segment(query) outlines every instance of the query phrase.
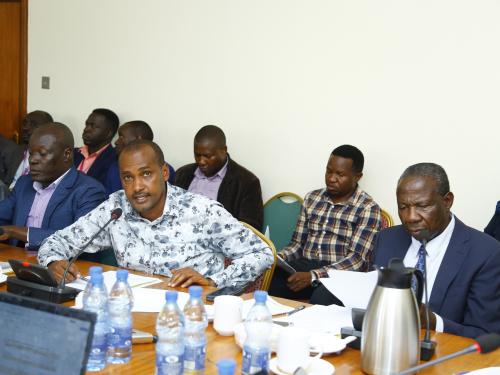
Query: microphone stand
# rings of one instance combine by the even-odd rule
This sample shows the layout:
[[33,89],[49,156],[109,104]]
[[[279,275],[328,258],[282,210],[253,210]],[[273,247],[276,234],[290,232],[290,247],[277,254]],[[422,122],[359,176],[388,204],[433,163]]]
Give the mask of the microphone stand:
[[58,288],[65,289],[66,277],[70,267],[86,249],[101,232],[113,221],[117,219],[121,216],[122,212],[121,208],[115,208],[111,213],[111,217],[90,239],[78,252],[68,263],[66,267],[61,281]]
[[430,367],[448,360],[457,357],[470,353],[474,352],[478,352],[484,354],[492,352],[496,350],[500,345],[500,335],[495,333],[489,333],[476,338],[474,344],[466,348],[454,353],[447,355],[424,364],[419,365],[405,370],[399,373],[398,375],[405,375],[412,374],[417,371]]

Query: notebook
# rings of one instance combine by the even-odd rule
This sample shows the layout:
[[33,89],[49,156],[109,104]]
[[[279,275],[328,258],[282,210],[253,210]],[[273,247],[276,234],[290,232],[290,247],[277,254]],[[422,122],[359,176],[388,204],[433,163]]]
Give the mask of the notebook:
[[0,374],[47,375],[60,375],[85,374],[88,354],[91,347],[96,315],[86,311],[73,309],[59,305],[8,293],[0,293],[0,322],[3,322],[0,332]]

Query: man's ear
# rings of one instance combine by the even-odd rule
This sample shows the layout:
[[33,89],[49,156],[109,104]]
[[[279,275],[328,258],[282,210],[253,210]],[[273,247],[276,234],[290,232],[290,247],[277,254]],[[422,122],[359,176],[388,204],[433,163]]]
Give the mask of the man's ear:
[[362,177],[363,177],[363,173],[361,172],[357,172],[355,175],[355,181],[357,184]]
[[63,154],[63,158],[64,162],[72,161],[73,157],[73,149],[69,147],[68,147],[64,150]]
[[453,204],[454,200],[454,194],[451,192],[447,192],[443,197],[444,203],[448,210],[450,210]]
[[169,169],[167,164],[166,161],[162,167],[162,171],[163,179],[166,183],[168,181],[169,175]]

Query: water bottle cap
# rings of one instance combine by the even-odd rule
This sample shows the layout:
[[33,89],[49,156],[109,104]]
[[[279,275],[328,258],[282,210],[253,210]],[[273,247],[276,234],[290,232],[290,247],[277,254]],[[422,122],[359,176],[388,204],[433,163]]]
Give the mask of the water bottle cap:
[[102,273],[93,273],[91,276],[91,283],[95,285],[98,285],[103,283],[103,277]]
[[232,359],[222,359],[218,361],[217,362],[218,374],[229,375],[229,374],[233,375],[235,371],[236,367],[236,361]]
[[178,297],[178,292],[176,291],[166,291],[165,296],[166,301],[169,302],[176,302]]
[[193,286],[189,287],[189,294],[191,298],[200,298],[202,294],[202,287],[200,286]]
[[128,275],[128,270],[121,269],[116,272],[116,276],[117,280],[122,281],[127,281]]
[[265,303],[268,295],[266,291],[263,291],[259,290],[254,292],[254,298],[257,303]]
[[89,275],[92,276],[92,274],[97,273],[98,273],[102,274],[103,270],[102,267],[98,266],[91,266],[89,269]]

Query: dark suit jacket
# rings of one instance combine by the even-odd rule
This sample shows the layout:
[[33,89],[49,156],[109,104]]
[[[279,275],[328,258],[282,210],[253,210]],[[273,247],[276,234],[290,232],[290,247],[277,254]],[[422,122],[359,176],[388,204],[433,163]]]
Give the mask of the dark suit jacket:
[[1,136],[0,137],[0,178],[8,187],[12,181],[16,171],[23,158],[23,148],[12,141]]
[[[73,168],[67,174],[60,182],[50,199],[44,215],[41,228],[29,228],[30,249],[37,250],[43,240],[59,229],[65,228],[96,207],[106,199],[104,187],[98,182]],[[30,174],[19,178],[12,193],[4,200],[0,202],[0,225],[7,225],[26,226],[26,222],[34,200],[36,193],[33,187],[33,181]],[[10,242],[14,246],[19,243],[16,239]]]
[[[440,267],[430,296],[429,305],[432,310],[443,318],[445,332],[468,337],[475,337],[488,332],[500,333],[500,243],[488,236],[474,229],[467,226],[455,217],[455,227],[449,244]],[[382,230],[378,235],[374,251],[374,264],[386,267],[390,259],[395,258],[404,259],[411,242],[411,238],[401,225]]]
[[493,237],[499,241],[500,241],[500,201],[498,202],[497,203],[496,210],[494,214],[484,231],[486,233]]
[[[232,160],[228,156],[229,160],[226,174],[219,188],[217,199],[224,207],[229,212],[236,218],[251,225],[260,231],[263,224],[263,206],[261,189],[259,179],[252,173]],[[176,171],[175,185],[183,188],[187,190],[192,182],[197,165],[194,163],[182,167]]]
[[[110,144],[96,159],[87,173],[87,175],[92,177],[96,179],[104,186],[106,186],[106,180],[109,167],[117,160],[117,155],[115,150]],[[84,158],[77,147],[74,150],[74,164],[77,169],[79,165]]]

